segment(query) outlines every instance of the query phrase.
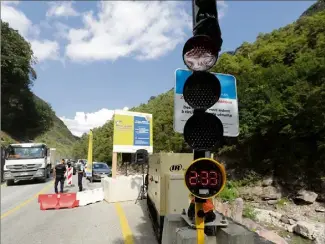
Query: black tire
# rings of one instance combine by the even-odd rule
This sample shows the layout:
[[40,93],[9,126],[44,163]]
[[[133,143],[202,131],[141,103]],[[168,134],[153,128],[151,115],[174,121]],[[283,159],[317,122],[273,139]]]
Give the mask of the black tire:
[[46,176],[47,179],[49,179],[51,175],[51,172],[50,167],[47,171]]
[[6,183],[7,186],[11,186],[14,185],[14,180],[7,180]]

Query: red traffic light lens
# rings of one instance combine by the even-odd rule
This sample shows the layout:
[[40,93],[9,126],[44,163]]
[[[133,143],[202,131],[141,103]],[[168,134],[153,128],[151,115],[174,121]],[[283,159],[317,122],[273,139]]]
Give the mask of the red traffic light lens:
[[195,196],[199,198],[209,198],[213,197],[219,193],[223,189],[226,180],[226,176],[224,168],[217,162],[211,159],[203,158],[204,159],[199,159],[193,162],[187,170],[185,174],[185,183],[190,192]]
[[199,112],[192,115],[186,122],[183,133],[185,142],[194,150],[208,150],[212,148],[217,145],[217,144],[223,136],[223,127],[222,123],[218,117],[210,113],[204,112]]
[[201,109],[205,110],[211,107],[219,100],[221,93],[221,86],[220,82],[216,76],[210,73],[206,72],[194,72],[186,81],[184,85],[183,93],[184,99],[192,108],[197,109]]
[[183,60],[185,64],[190,70],[197,71],[205,71],[211,69],[217,61],[219,51],[213,39],[208,36],[204,35],[198,35],[190,38],[185,44],[183,50]]

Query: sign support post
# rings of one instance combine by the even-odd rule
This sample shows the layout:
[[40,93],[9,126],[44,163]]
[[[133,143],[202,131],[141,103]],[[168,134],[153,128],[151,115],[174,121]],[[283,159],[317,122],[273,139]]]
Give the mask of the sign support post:
[[217,116],[207,112],[207,110],[217,103],[221,95],[221,85],[219,79],[214,75],[208,72],[215,64],[218,58],[222,43],[221,33],[219,24],[216,0],[192,0],[193,32],[193,36],[185,44],[183,50],[183,58],[184,64],[193,72],[186,80],[183,87],[183,94],[184,100],[193,110],[193,115],[185,122],[183,133],[185,142],[194,150],[194,160],[185,173],[185,184],[194,197],[195,207],[195,220],[197,232],[197,244],[204,244],[205,212],[204,204],[211,198],[221,191],[225,183],[225,175],[219,164],[210,158],[210,150],[218,145],[224,134],[223,124]]
[[90,177],[89,178],[92,183],[92,173],[93,157],[93,132],[91,129],[89,133],[89,137],[88,154],[88,158],[86,173],[86,177]]

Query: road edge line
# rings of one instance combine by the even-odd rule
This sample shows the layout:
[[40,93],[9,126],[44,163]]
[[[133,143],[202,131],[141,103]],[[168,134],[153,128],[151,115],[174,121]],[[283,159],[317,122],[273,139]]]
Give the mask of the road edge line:
[[38,195],[43,193],[47,191],[53,183],[53,180],[51,180],[48,184],[37,193],[31,197],[26,200],[22,202],[14,208],[10,209],[1,215],[1,220],[11,214],[15,212],[23,207],[29,203],[33,200],[38,197]]
[[124,244],[134,244],[134,242],[133,235],[124,211],[120,203],[115,203],[115,208],[117,212],[118,217],[119,217],[121,229],[124,241]]

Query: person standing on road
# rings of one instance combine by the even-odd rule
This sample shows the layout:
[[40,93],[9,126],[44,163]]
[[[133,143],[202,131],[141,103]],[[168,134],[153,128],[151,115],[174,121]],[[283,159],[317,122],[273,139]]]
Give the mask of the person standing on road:
[[58,194],[58,184],[60,181],[60,193],[63,193],[64,183],[66,170],[65,161],[66,160],[62,159],[60,164],[56,165],[53,174],[53,176],[55,180],[54,189],[56,194]]
[[84,163],[81,159],[77,165],[78,179],[78,183],[79,191],[81,192],[83,190],[82,179],[83,181],[84,171]]

